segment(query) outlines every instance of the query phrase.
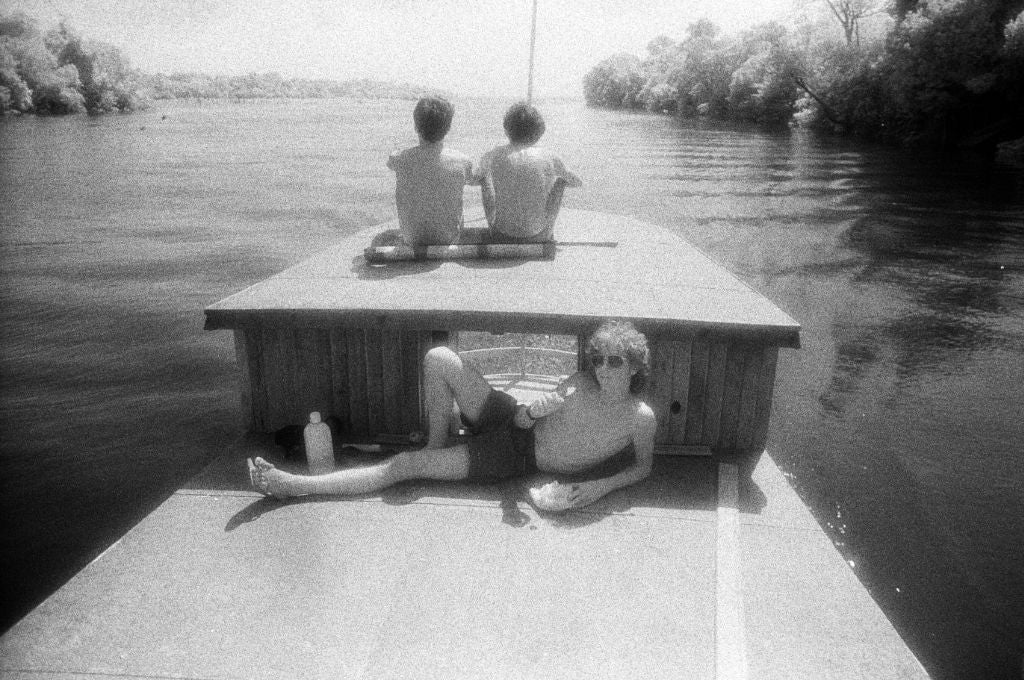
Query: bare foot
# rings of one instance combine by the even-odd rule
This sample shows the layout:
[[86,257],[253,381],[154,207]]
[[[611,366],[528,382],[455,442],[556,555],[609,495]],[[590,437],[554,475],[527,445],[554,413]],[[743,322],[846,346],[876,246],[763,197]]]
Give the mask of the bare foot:
[[270,463],[258,457],[254,459],[247,459],[251,484],[255,490],[263,494],[281,499],[294,495],[290,490],[287,481],[288,473],[279,470]]

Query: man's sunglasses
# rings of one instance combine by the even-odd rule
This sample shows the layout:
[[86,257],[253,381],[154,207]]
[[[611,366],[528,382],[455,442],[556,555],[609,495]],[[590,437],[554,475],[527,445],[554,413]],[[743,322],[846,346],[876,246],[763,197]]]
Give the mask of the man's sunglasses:
[[592,366],[599,367],[603,365],[606,359],[609,367],[612,368],[619,368],[623,366],[625,362],[624,358],[622,356],[614,355],[605,355],[594,353],[590,354],[590,362]]

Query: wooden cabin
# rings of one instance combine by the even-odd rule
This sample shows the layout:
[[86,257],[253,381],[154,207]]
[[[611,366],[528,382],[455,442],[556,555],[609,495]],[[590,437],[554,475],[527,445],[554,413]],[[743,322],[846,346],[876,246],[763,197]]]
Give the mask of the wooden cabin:
[[568,334],[579,337],[578,348],[604,318],[628,318],[649,337],[652,353],[652,373],[646,397],[658,415],[657,443],[662,453],[700,446],[722,454],[763,451],[769,422],[778,349],[799,347],[799,325],[781,310],[688,243],[664,229],[626,217],[581,210],[563,210],[556,227],[557,242],[538,257],[516,258],[514,250],[502,249],[492,258],[367,258],[365,251],[373,236],[394,223],[363,230],[283,272],[205,308],[206,328],[234,330],[245,427],[263,433],[306,422],[312,410],[337,419],[342,433],[351,438],[406,434],[425,428],[421,387],[421,359],[430,347],[450,343],[459,331]]

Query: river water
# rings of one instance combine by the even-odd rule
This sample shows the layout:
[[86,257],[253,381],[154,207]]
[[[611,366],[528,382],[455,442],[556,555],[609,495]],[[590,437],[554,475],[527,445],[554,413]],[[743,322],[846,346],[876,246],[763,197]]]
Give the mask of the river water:
[[[668,117],[590,110],[578,102],[544,102],[546,141],[583,178],[586,186],[567,195],[566,206],[626,214],[671,228],[765,294],[802,324],[802,350],[781,352],[769,450],[898,629],[935,678],[1019,678],[1024,627],[1024,171],[785,131],[678,122]],[[88,562],[233,440],[239,432],[231,334],[203,332],[203,307],[324,248],[360,227],[394,218],[393,176],[384,166],[389,151],[413,143],[410,101],[160,102],[149,112],[124,116],[5,119],[0,122],[0,495],[4,628]],[[502,140],[500,120],[507,101],[460,100],[449,144],[475,157]]]

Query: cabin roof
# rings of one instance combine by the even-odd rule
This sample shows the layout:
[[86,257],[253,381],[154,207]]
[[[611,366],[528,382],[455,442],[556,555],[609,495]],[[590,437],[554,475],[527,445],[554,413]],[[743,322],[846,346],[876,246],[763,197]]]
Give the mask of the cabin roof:
[[749,335],[782,347],[799,347],[799,324],[767,299],[690,244],[665,229],[627,217],[583,210],[563,210],[556,226],[557,247],[554,259],[419,261],[369,265],[362,255],[374,234],[397,225],[390,223],[362,230],[302,262],[206,308],[206,329],[237,328],[253,325],[314,326],[341,324],[402,324],[434,329],[581,333],[589,331],[601,319],[612,317],[633,319],[649,333],[689,334],[703,332]]

